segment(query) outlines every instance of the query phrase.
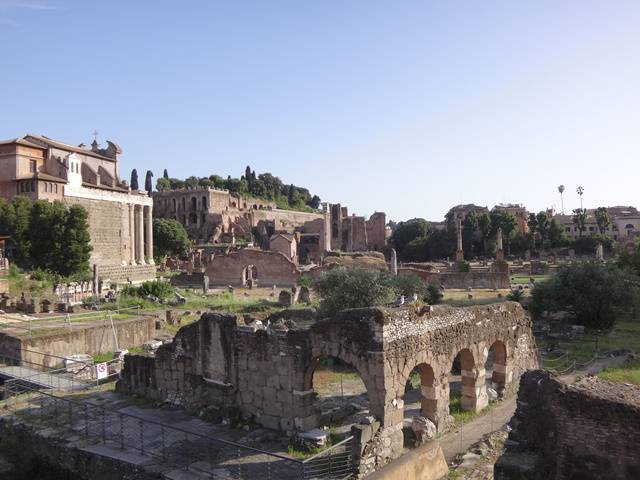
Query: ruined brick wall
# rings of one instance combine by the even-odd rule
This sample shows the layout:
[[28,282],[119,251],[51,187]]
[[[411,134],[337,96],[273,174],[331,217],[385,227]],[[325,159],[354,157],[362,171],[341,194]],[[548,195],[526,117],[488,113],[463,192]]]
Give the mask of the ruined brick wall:
[[274,226],[276,230],[285,230],[292,233],[295,228],[303,227],[306,223],[323,219],[323,214],[319,213],[312,213],[287,210],[274,209],[272,210],[252,210],[252,216],[253,220],[252,225],[256,225],[261,220],[274,222]]
[[211,286],[224,286],[228,285],[237,286],[243,286],[243,270],[252,265],[256,268],[258,284],[264,286],[276,285],[281,286],[295,286],[300,275],[300,271],[295,264],[281,253],[248,248],[225,255],[216,255],[206,267],[205,273],[209,278]]
[[475,288],[492,289],[506,289],[510,288],[510,281],[509,274],[504,272],[457,272],[453,273],[445,272],[430,272],[422,269],[407,267],[398,267],[398,274],[414,274],[420,277],[427,283],[441,285],[445,288],[456,289],[465,289],[469,287]]
[[367,246],[369,250],[382,250],[386,245],[386,215],[382,212],[375,212],[366,222]]
[[[567,384],[548,372],[538,370],[527,373],[521,378],[517,410],[512,422],[513,430],[510,435],[511,444],[497,463],[495,469],[495,478],[500,480],[531,479],[582,479],[587,480],[640,478],[640,405],[636,402],[640,394],[640,387],[619,385],[593,378],[588,378],[574,385]],[[635,402],[625,399],[635,395]]]

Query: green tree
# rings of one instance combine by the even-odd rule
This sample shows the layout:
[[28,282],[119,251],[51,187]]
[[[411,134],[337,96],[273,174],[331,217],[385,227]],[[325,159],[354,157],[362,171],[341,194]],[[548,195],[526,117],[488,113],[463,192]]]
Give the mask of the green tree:
[[541,248],[544,248],[544,243],[548,236],[549,226],[549,220],[546,212],[542,211],[536,215],[537,225],[537,230],[540,237]]
[[556,274],[550,279],[544,282],[537,283],[532,292],[531,310],[534,315],[539,315],[545,312],[566,312],[572,317],[573,321],[591,328],[606,329],[613,327],[618,312],[630,310],[634,292],[637,281],[630,278],[628,273],[614,265],[604,265],[600,262],[590,261],[560,266]]
[[491,231],[491,219],[488,213],[484,212],[478,216],[478,229],[482,237],[481,244],[482,255],[487,256],[487,246],[486,242],[490,235]]
[[604,235],[606,228],[611,225],[611,218],[608,211],[607,207],[598,207],[594,213],[595,218],[598,228],[599,232]]
[[132,190],[138,190],[139,188],[138,178],[138,174],[136,169],[133,169],[131,173],[130,180],[130,186]]
[[69,208],[64,227],[59,230],[63,232],[57,242],[61,244],[60,248],[61,252],[58,265],[54,270],[62,275],[68,276],[82,274],[88,274],[90,270],[90,256],[92,249],[90,242],[90,237],[87,211],[81,205],[73,205]]
[[538,229],[538,218],[536,214],[534,213],[530,213],[528,217],[527,223],[531,237],[531,246],[532,250],[535,249],[535,235]]
[[171,189],[171,185],[169,180],[168,179],[164,177],[159,177],[156,183],[156,189],[159,191],[167,191]]
[[308,206],[314,209],[319,209],[321,201],[320,197],[317,195],[313,195],[313,196],[307,203]]
[[147,192],[149,196],[151,196],[153,189],[152,179],[154,175],[153,174],[150,170],[147,170],[145,178],[145,189]]
[[169,177],[167,169],[164,169],[163,176],[166,180],[169,180]]
[[425,300],[429,305],[435,305],[441,303],[444,296],[440,289],[438,285],[434,284],[428,284],[426,291]]
[[391,239],[391,245],[397,250],[400,259],[407,260],[409,258],[405,258],[403,252],[408,243],[419,238],[423,238],[427,236],[428,228],[428,224],[426,220],[421,218],[416,218],[403,222],[399,222],[393,231]]
[[322,273],[312,281],[312,286],[321,298],[319,309],[322,315],[333,315],[342,310],[350,308],[359,308],[383,305],[392,301],[394,297],[394,289],[388,272],[375,269],[349,268],[339,267]]
[[475,210],[472,210],[467,213],[463,222],[463,230],[462,234],[463,238],[463,248],[466,258],[470,258],[474,257],[477,252],[474,246],[474,237],[479,228],[478,219]]
[[491,231],[493,236],[497,235],[498,228],[502,228],[505,251],[508,255],[511,252],[510,247],[511,239],[515,233],[517,226],[517,220],[515,216],[504,211],[495,208],[490,212],[491,226]]
[[210,187],[214,186],[213,181],[206,177],[199,179],[199,186],[204,187]]
[[187,251],[191,244],[186,231],[182,224],[173,219],[163,219],[159,218],[153,220],[154,252],[154,257],[159,258],[169,255],[182,255]]
[[427,292],[426,285],[424,281],[421,278],[414,274],[401,274],[390,278],[391,285],[396,296],[404,296],[408,299],[415,294],[417,294],[419,298],[424,298]]
[[577,226],[579,233],[579,237],[582,237],[582,233],[584,232],[587,219],[586,209],[580,208],[573,210],[573,223]]
[[565,247],[569,244],[570,240],[566,234],[565,229],[562,225],[557,222],[553,217],[549,223],[548,234],[549,243],[551,248]]
[[199,183],[199,179],[198,178],[194,176],[191,176],[185,179],[185,186],[188,187],[193,188],[198,187]]

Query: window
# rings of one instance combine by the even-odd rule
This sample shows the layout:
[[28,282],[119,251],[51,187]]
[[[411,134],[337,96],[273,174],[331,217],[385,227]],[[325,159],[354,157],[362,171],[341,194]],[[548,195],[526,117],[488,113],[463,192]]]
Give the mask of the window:
[[36,160],[30,160],[30,172],[32,173],[36,173],[37,169],[37,164]]
[[595,228],[591,226],[589,228],[590,233],[591,232],[595,231]]
[[58,193],[58,184],[55,184],[55,193]]
[[48,192],[48,185],[45,181],[44,183],[44,188],[45,192]]

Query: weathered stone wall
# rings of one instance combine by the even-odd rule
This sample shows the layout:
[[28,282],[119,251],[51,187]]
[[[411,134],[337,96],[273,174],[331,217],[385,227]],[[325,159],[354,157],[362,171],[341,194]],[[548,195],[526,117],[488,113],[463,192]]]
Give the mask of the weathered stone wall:
[[257,278],[259,285],[264,286],[276,285],[281,286],[291,286],[295,285],[300,275],[300,271],[295,264],[281,253],[248,248],[224,255],[217,255],[207,264],[205,273],[209,278],[211,286],[243,286],[243,271],[249,266],[254,266],[257,271],[253,278]]
[[510,281],[509,274],[504,272],[456,272],[452,273],[446,272],[431,272],[421,269],[406,267],[398,267],[398,274],[414,274],[420,277],[427,283],[432,284],[441,285],[445,288],[456,289],[476,288],[491,289],[506,289],[510,288]]
[[[81,327],[74,326],[73,330],[59,333],[36,335],[29,337],[15,337],[5,333],[0,333],[0,355],[4,354],[12,358],[16,358],[51,367],[58,365],[60,361],[59,357],[65,357],[73,354],[84,353],[94,356],[103,353],[112,352],[118,348],[128,348],[141,345],[141,344],[154,338],[155,332],[155,320],[151,317],[143,317],[136,319],[114,321],[114,328],[113,328],[108,320],[97,322],[95,326]],[[114,330],[117,337],[117,345],[114,335]]]
[[84,207],[88,213],[89,230],[92,248],[90,263],[101,265],[119,265],[130,258],[131,244],[122,241],[129,238],[128,231],[128,205],[123,203],[107,202],[77,197],[64,197],[64,203],[69,205],[78,204]]
[[[594,378],[588,378],[574,385],[567,384],[548,372],[538,370],[526,373],[521,379],[516,413],[512,420],[511,444],[495,466],[495,478],[499,480],[578,479],[590,480],[603,479],[623,479],[640,478],[640,405],[636,402],[640,395],[640,387],[614,384]],[[628,397],[635,397],[635,402],[629,401]]]
[[368,246],[368,249],[380,251],[386,246],[386,215],[382,212],[375,212],[366,222],[366,230]]

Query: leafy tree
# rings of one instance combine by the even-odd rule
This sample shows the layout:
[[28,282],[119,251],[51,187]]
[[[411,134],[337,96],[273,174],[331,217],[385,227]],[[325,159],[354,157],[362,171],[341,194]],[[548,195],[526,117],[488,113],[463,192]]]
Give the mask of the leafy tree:
[[463,222],[463,230],[462,234],[463,238],[463,247],[465,254],[465,258],[472,258],[476,252],[473,245],[474,241],[474,235],[478,229],[478,219],[475,210],[472,210],[467,213]]
[[605,234],[606,228],[610,226],[612,222],[607,207],[599,207],[594,211],[595,218],[600,234]]
[[168,179],[164,177],[159,177],[156,183],[156,189],[159,191],[166,191],[171,189],[171,185],[169,180]]
[[212,182],[213,186],[217,188],[224,188],[225,186],[225,180],[221,177],[217,175],[210,175],[209,178]]
[[404,260],[403,252],[408,243],[416,239],[426,237],[428,230],[428,224],[426,220],[421,218],[416,218],[403,222],[399,222],[393,231],[391,239],[391,243],[398,253],[400,258]]
[[147,170],[145,178],[145,189],[147,192],[149,196],[151,196],[153,189],[152,179],[154,175],[153,174],[150,170]]
[[186,183],[182,180],[174,178],[170,178],[169,181],[171,190],[175,190],[184,188]]
[[550,246],[552,248],[566,247],[570,242],[570,240],[566,234],[565,228],[554,219],[552,218],[549,223],[548,234],[547,234]]
[[538,227],[538,218],[535,213],[530,213],[528,217],[527,223],[529,230],[531,234],[531,248],[535,250],[535,235],[537,231]]
[[616,318],[616,311],[630,309],[633,299],[632,290],[637,290],[633,285],[638,283],[631,278],[627,272],[614,265],[604,265],[600,262],[590,261],[560,266],[555,276],[544,282],[537,283],[532,292],[531,310],[536,316],[546,312],[566,312],[578,323],[591,328],[608,329],[612,327]]
[[510,255],[510,247],[511,239],[515,232],[517,227],[517,220],[515,216],[505,211],[494,208],[490,213],[492,235],[496,235],[498,228],[501,228],[503,233],[504,245],[506,253]]
[[181,255],[185,253],[191,245],[186,231],[182,224],[173,219],[164,219],[158,218],[153,220],[154,250],[154,257],[159,258],[169,255]]
[[313,195],[313,197],[307,203],[308,206],[314,209],[319,209],[321,201],[320,197],[317,195]]
[[619,252],[617,260],[617,264],[620,268],[627,269],[634,272],[636,275],[640,276],[640,242],[636,241],[632,248],[625,248]]
[[194,176],[191,176],[185,179],[185,186],[190,188],[194,188],[198,186],[199,184],[199,180],[198,178]]
[[434,284],[428,284],[426,290],[425,300],[429,305],[435,305],[441,303],[444,295],[442,293],[438,285]]
[[579,237],[582,237],[582,234],[585,229],[586,222],[587,220],[587,216],[586,209],[579,208],[573,210],[573,222],[577,227],[579,231]]
[[73,205],[69,208],[64,227],[64,232],[62,237],[66,243],[66,248],[63,244],[62,253],[58,266],[54,271],[66,276],[84,273],[88,273],[90,269],[89,259],[92,248],[90,244],[90,238],[88,220],[88,215],[85,209],[79,205]]
[[391,277],[390,282],[396,296],[404,295],[407,299],[415,294],[417,294],[419,298],[423,298],[427,292],[425,283],[421,278],[414,274],[402,274],[394,277]]
[[491,232],[491,219],[488,213],[484,212],[478,216],[478,228],[481,235],[481,247],[483,255],[487,256],[488,254],[486,246],[486,240],[488,239]]
[[243,178],[247,181],[249,192],[253,193],[253,178],[250,166],[247,166],[245,170],[245,174]]
[[293,205],[295,201],[295,190],[293,184],[291,184],[288,189],[287,196],[287,198],[289,205]]
[[166,180],[169,180],[169,177],[167,169],[164,169],[163,176]]
[[549,220],[546,212],[542,211],[536,215],[538,233],[541,241],[541,245],[543,245],[548,235],[549,227]]
[[132,190],[137,190],[139,189],[138,178],[138,174],[136,169],[133,169],[131,173],[130,182],[130,186]]
[[199,179],[199,186],[204,187],[211,187],[214,185],[212,181],[209,178],[205,177]]
[[342,310],[350,308],[359,308],[383,305],[392,301],[394,297],[394,292],[388,272],[375,269],[349,268],[340,267],[324,272],[314,279],[312,285],[321,298],[319,309],[323,315],[332,315]]

